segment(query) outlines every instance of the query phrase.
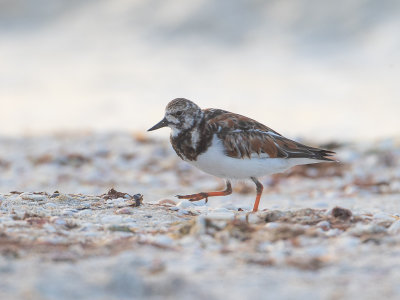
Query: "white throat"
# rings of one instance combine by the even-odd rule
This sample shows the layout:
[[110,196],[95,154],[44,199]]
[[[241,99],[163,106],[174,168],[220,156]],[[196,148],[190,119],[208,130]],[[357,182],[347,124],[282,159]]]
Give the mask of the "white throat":
[[171,128],[171,136],[174,137],[178,136],[181,132],[182,130],[177,128],[173,126],[169,127]]

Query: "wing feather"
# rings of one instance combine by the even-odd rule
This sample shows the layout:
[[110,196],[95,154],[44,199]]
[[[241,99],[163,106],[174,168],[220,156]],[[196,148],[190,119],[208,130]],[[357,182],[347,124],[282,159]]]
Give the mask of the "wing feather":
[[213,109],[209,109],[204,111],[206,112],[206,129],[216,134],[221,139],[227,155],[234,158],[251,158],[255,156],[274,158],[304,158],[315,159],[325,161],[334,161],[329,157],[335,154],[333,151],[326,150],[308,146],[286,138],[270,128],[254,120],[238,114],[231,113],[226,111]]

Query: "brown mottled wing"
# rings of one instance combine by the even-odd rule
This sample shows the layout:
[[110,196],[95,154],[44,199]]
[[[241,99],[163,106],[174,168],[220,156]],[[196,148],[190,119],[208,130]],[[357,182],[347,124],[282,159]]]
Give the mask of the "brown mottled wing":
[[327,161],[334,161],[328,157],[334,154],[334,152],[326,150],[310,147],[286,138],[270,128],[252,119],[236,114],[221,110],[211,109],[205,110],[207,129],[217,135],[223,143],[227,155],[234,158],[251,158],[257,155],[261,157],[278,158],[306,158]]

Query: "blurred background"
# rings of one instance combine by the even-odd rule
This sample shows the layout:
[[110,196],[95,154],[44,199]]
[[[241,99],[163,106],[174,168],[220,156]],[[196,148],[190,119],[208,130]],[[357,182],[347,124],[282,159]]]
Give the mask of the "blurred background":
[[[194,101],[203,107],[218,107],[250,116],[292,138],[303,136],[317,141],[379,139],[399,135],[400,89],[400,2],[396,0],[375,1],[361,0],[320,1],[316,0],[251,0],[231,1],[194,0],[190,1],[166,0],[116,0],[110,1],[94,0],[0,0],[0,135],[42,134],[55,131],[76,130],[118,130],[143,131],[161,120],[166,104],[173,98],[184,97]],[[164,130],[155,135],[169,136]]]

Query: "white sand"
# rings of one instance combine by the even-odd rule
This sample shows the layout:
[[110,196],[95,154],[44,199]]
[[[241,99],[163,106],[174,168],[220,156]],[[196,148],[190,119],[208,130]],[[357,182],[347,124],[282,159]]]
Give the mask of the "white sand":
[[[398,298],[400,273],[398,258],[400,247],[399,197],[400,193],[399,144],[394,139],[379,143],[347,146],[337,149],[343,165],[332,165],[326,168],[298,168],[287,174],[264,179],[265,189],[259,214],[249,216],[246,223],[246,210],[251,209],[255,192],[252,184],[236,183],[233,196],[211,198],[206,206],[203,202],[178,201],[171,195],[222,188],[222,183],[191,168],[176,157],[167,143],[122,133],[109,134],[63,135],[22,139],[0,139],[0,299],[128,299],[137,298],[160,299],[245,299],[281,299],[304,298],[311,299]],[[143,205],[134,208],[128,196],[108,200],[99,196],[112,187],[131,195],[141,193],[145,199]],[[347,208],[353,213],[349,218],[331,215],[335,205]],[[14,190],[25,193],[9,193]]]

